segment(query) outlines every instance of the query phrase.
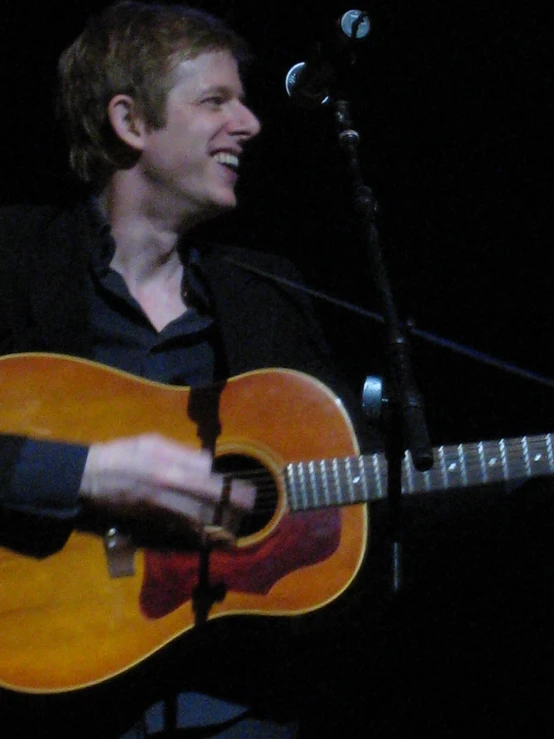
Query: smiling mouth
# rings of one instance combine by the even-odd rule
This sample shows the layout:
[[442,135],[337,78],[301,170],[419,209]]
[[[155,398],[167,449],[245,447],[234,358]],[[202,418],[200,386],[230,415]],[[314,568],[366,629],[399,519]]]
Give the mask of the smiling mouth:
[[237,155],[226,152],[220,152],[214,155],[214,160],[236,173],[238,172],[240,161]]

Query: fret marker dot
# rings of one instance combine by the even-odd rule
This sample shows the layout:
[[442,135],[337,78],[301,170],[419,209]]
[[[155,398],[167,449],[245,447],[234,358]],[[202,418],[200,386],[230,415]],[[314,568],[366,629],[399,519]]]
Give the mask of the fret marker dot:
[[452,471],[456,469],[457,468],[457,464],[455,463],[451,463],[448,468],[449,471]]
[[542,456],[541,454],[536,454],[534,458],[534,461],[537,462],[541,460]]
[[493,457],[494,458],[491,458],[489,462],[489,466],[493,466],[496,465],[497,462],[497,458]]

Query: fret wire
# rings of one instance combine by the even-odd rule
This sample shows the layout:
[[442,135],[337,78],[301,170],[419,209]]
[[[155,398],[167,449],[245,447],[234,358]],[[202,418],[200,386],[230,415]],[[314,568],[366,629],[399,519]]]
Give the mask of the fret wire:
[[363,496],[363,500],[369,502],[370,498],[368,483],[368,477],[365,472],[364,457],[357,457],[358,473],[361,481]]
[[522,439],[522,446],[524,454],[524,459],[526,476],[529,477],[531,476],[531,469],[529,453],[528,441],[525,435]]
[[333,485],[334,500],[340,504],[344,504],[342,493],[343,486],[341,480],[341,459],[334,457],[331,464]]
[[444,460],[446,486],[449,487],[454,486],[454,481],[457,481],[459,476],[459,462],[453,458],[456,453],[455,447],[450,446],[441,447]]
[[405,476],[406,483],[409,493],[413,493],[415,488],[414,480],[413,467],[411,463],[411,457],[407,451],[404,457],[403,462],[405,473],[404,478]]
[[349,492],[349,498],[351,503],[355,502],[356,497],[355,494],[354,486],[352,478],[351,467],[351,461],[349,457],[345,461],[345,468],[347,484],[347,488]]
[[294,464],[295,481],[297,492],[298,506],[301,510],[305,510],[306,506],[306,502],[304,499],[304,491],[302,487],[301,470],[301,464]]
[[331,498],[329,488],[326,468],[326,464],[325,460],[320,460],[320,467],[323,484],[324,499],[326,504],[329,505],[331,504]]
[[552,434],[545,434],[544,439],[546,443],[546,454],[548,461],[548,466],[551,472],[554,472],[554,450],[552,447]]
[[450,446],[449,449],[449,459],[451,459],[451,465],[456,472],[457,487],[463,486],[464,482],[463,473],[463,466],[460,462],[458,446]]
[[304,464],[302,463],[298,463],[297,467],[302,500],[304,510],[307,510],[309,507],[309,502],[307,498],[307,492],[305,483]]
[[545,472],[549,469],[548,460],[548,452],[546,442],[546,436],[542,437],[532,437],[529,442],[533,449],[533,462],[538,474]]
[[498,464],[495,465],[496,475],[498,480],[507,481],[509,478],[509,474],[507,464],[507,460],[505,454],[505,443],[503,438],[502,438],[495,441],[496,447],[496,452],[495,456],[497,459]]
[[[475,442],[453,446],[439,446],[434,450],[438,455],[439,465],[421,473],[415,468],[407,451],[402,461],[402,490],[404,494],[459,486],[469,486],[503,480],[522,479],[554,471],[554,450],[552,433],[538,436]],[[383,453],[374,453],[369,455],[289,464],[286,469],[286,482],[292,507],[305,510],[316,507],[381,499],[386,496],[386,459]],[[332,483],[329,477],[332,473]]]
[[358,458],[358,465],[362,479],[362,484],[364,487],[364,495],[366,496],[366,500],[377,500],[379,496],[379,491],[374,469],[372,456],[368,454],[367,456],[363,455]]
[[334,500],[343,505],[346,501],[344,499],[344,489],[342,469],[343,467],[343,460],[338,458],[333,458],[332,463],[333,476],[334,494]]
[[313,506],[316,507],[318,506],[317,481],[316,480],[314,466],[314,461],[310,461],[308,464],[308,471],[310,484],[310,488],[308,494],[311,490],[312,494]]
[[532,473],[537,474],[544,474],[552,471],[551,458],[551,448],[549,451],[549,437],[547,435],[528,438],[528,443],[530,450],[530,461],[532,464]]
[[297,494],[295,488],[294,469],[294,465],[291,463],[286,466],[286,476],[289,505],[290,508],[294,509],[298,508],[298,499]]
[[464,445],[459,443],[457,446],[457,450],[460,467],[462,475],[462,482],[464,486],[468,486],[468,480],[466,463]]
[[383,481],[380,466],[381,458],[381,454],[375,452],[372,456],[373,469],[374,469],[377,486],[378,498],[381,499],[384,497],[383,486]]
[[509,480],[509,474],[508,457],[506,451],[506,446],[505,441],[502,437],[499,442],[499,447],[504,479],[505,481]]
[[335,500],[337,497],[337,493],[340,489],[340,483],[338,467],[338,462],[337,458],[333,458],[332,462],[333,478],[334,485],[335,491]]
[[369,459],[369,455],[362,455],[357,457],[357,462],[358,472],[360,476],[365,501],[369,501],[374,497],[375,485],[373,470],[373,468],[365,464]]
[[448,476],[445,458],[445,453],[444,446],[440,445],[438,449],[438,453],[441,470],[443,478],[443,483],[445,488],[449,487],[448,486]]

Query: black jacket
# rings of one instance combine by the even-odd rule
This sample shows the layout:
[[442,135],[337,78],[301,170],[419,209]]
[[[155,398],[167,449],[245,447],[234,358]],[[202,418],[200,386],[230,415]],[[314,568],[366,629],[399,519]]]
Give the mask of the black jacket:
[[[89,208],[83,204],[70,211],[32,207],[5,208],[0,215],[0,354],[30,351],[45,351],[91,358],[91,335],[88,319],[88,249],[91,238]],[[344,396],[349,390],[340,386],[331,367],[329,352],[305,294],[237,266],[237,261],[292,280],[298,280],[298,275],[290,264],[274,255],[236,248],[205,246],[202,251],[202,261],[212,295],[215,316],[221,335],[224,374],[232,376],[254,369],[277,366],[301,370],[320,379]],[[22,439],[4,435],[0,440],[0,494],[16,463]]]
[[[223,655],[232,667],[228,672],[210,671],[210,660],[185,657],[182,670],[174,660],[167,667],[164,653],[140,666],[131,674],[67,696],[33,696],[31,706],[27,695],[0,691],[0,722],[5,726],[17,725],[18,735],[107,738],[121,735],[144,707],[161,697],[183,689],[188,679],[194,689],[242,701],[249,695],[274,715],[296,711],[291,696],[299,696],[290,676],[298,671],[289,667],[296,654],[296,642],[287,630],[279,638],[272,623],[271,639],[266,638],[265,621],[248,630],[249,658],[244,658],[244,636],[215,647],[214,654]],[[0,354],[29,351],[46,351],[86,357],[92,357],[88,310],[87,209],[82,206],[70,212],[45,208],[11,208],[0,211]],[[221,338],[224,371],[230,376],[258,368],[278,366],[302,370],[324,381],[345,398],[335,379],[328,350],[313,315],[308,299],[300,292],[242,268],[230,260],[238,260],[259,269],[295,280],[299,278],[292,266],[273,255],[234,248],[205,247],[202,258],[213,300],[214,312]],[[46,538],[47,551],[57,535],[58,522],[48,518],[42,509],[20,521],[19,513],[2,505],[2,489],[18,459],[22,442],[21,438],[0,435],[0,545],[27,550],[28,542]],[[282,659],[283,677],[260,650],[260,663],[255,669],[253,661],[260,644],[290,656]],[[73,521],[65,521],[60,536],[62,546]],[[206,663],[206,669],[199,676],[198,666]]]

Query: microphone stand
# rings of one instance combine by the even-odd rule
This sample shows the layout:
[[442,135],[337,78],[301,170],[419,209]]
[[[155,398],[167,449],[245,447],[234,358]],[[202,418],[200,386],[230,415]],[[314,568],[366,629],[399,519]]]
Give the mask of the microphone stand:
[[330,101],[333,106],[339,146],[345,157],[347,168],[351,181],[354,212],[359,222],[361,235],[365,242],[371,269],[382,306],[386,336],[386,364],[384,385],[386,394],[384,408],[385,451],[387,460],[387,495],[389,515],[389,532],[391,544],[391,588],[394,593],[399,592],[402,582],[402,526],[401,493],[402,464],[405,451],[409,450],[415,468],[421,471],[429,469],[433,463],[433,455],[424,414],[424,404],[413,377],[408,342],[399,319],[382,252],[376,222],[377,204],[370,188],[364,184],[357,155],[360,136],[353,128],[350,116],[349,103],[341,95],[341,99]]

